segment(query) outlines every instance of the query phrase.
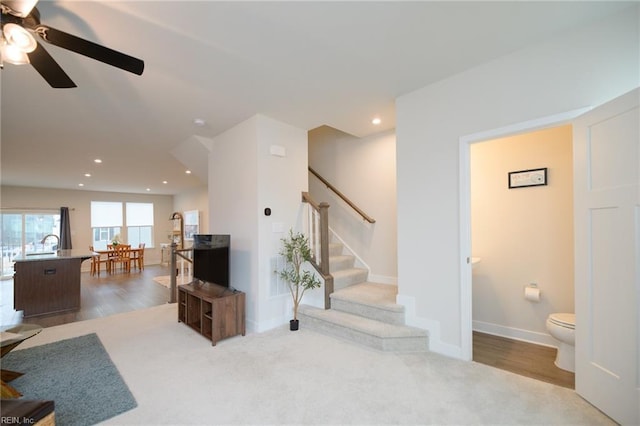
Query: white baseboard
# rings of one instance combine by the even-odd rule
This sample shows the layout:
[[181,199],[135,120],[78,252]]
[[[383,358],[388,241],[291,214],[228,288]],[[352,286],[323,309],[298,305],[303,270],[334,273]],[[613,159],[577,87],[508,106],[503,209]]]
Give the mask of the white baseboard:
[[397,295],[396,302],[405,307],[405,321],[407,325],[427,330],[429,335],[429,350],[452,358],[464,360],[461,346],[453,345],[442,341],[440,335],[440,322],[426,318],[417,317],[415,307],[415,299],[413,296]]
[[484,333],[512,339],[545,346],[557,348],[557,343],[553,337],[547,333],[543,333],[511,327],[504,326],[496,324],[473,320],[473,330]]

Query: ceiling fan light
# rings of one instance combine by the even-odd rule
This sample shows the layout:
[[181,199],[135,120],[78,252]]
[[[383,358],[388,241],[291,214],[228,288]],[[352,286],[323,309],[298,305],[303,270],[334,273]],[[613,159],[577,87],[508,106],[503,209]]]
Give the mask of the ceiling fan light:
[[11,14],[24,18],[28,16],[39,0],[2,0],[3,5],[9,8]]
[[27,53],[32,52],[37,48],[37,43],[33,36],[25,29],[19,25],[11,23],[5,24],[3,29],[4,37],[8,44],[16,47]]
[[30,63],[27,53],[20,49],[15,46],[8,44],[4,44],[0,49],[2,60],[2,62],[7,62],[16,65],[21,65]]

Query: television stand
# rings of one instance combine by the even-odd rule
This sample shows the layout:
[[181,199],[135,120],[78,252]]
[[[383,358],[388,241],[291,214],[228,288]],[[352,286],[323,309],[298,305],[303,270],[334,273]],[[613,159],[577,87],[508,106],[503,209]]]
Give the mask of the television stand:
[[245,294],[240,291],[230,289],[216,284],[195,280],[188,284],[178,286],[178,321],[184,323],[210,340],[214,346],[219,340],[240,334],[244,336],[246,332],[245,323]]

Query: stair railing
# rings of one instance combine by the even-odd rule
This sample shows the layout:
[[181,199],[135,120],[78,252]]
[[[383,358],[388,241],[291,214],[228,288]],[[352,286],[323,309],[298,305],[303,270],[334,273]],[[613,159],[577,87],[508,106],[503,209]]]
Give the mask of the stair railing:
[[317,203],[313,200],[308,192],[302,192],[302,201],[310,206],[309,213],[307,234],[312,255],[311,263],[313,266],[323,278],[325,283],[324,300],[324,309],[330,309],[331,303],[330,296],[334,289],[334,284],[333,277],[330,272],[329,253],[329,237],[328,214],[329,204],[325,202]]
[[368,215],[357,206],[348,198],[311,167],[308,167],[309,172],[310,172],[315,176],[329,189],[335,193],[339,197],[344,201],[354,210],[365,220],[370,223],[375,223],[375,219],[374,219]]
[[[170,275],[170,298],[169,303],[176,303],[177,285],[177,276],[178,272],[177,263],[177,256],[189,263],[193,263],[192,256],[193,258],[193,248],[182,249],[178,249],[177,245],[174,240],[171,245]],[[189,258],[189,252],[192,255]]]

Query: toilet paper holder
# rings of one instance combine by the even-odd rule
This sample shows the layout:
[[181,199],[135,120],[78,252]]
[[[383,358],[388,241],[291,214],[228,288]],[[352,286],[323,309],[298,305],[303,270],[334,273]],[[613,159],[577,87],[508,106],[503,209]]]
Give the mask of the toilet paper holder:
[[541,293],[540,289],[538,287],[537,283],[530,283],[524,287],[524,296],[526,300],[537,303],[540,301]]

